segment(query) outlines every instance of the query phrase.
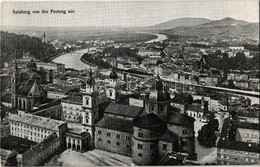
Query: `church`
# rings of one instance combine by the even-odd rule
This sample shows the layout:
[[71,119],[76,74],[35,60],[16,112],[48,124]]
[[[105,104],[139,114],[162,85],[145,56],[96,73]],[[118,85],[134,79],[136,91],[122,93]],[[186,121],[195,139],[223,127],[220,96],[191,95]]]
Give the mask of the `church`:
[[144,101],[144,108],[141,107],[131,106],[116,103],[117,99],[112,96],[120,93],[115,89],[111,89],[116,87],[117,79],[116,73],[113,69],[110,75],[111,85],[108,90],[107,96],[113,100],[104,111],[104,115],[101,120],[95,124],[95,132],[94,136],[95,144],[95,148],[132,157],[133,163],[137,165],[157,165],[162,158],[168,154],[173,153],[183,153],[187,155],[187,159],[196,160],[197,156],[195,152],[195,144],[194,119],[191,117],[183,114],[170,105],[171,101],[172,100],[168,91],[168,88],[158,76],[154,79],[150,90],[146,95]]

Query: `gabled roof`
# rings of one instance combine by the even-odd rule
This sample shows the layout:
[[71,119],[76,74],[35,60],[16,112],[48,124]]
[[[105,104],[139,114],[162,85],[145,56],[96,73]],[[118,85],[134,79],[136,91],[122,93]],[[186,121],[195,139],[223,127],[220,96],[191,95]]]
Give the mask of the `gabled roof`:
[[177,140],[178,140],[178,135],[171,131],[172,130],[166,129],[162,136],[160,138],[161,140],[170,141],[168,142],[173,142]]
[[167,123],[169,123],[181,125],[190,125],[194,124],[195,119],[187,115],[174,111],[169,111],[167,115],[167,119],[166,117]]
[[104,112],[107,113],[115,114],[117,115],[121,115],[129,117],[133,117],[134,118],[138,116],[141,112],[143,108],[142,107],[132,106],[120,104],[114,103],[110,103],[107,108],[106,108]]
[[20,95],[27,96],[39,96],[46,95],[46,93],[44,89],[38,84],[36,80],[28,80],[25,85],[22,89],[20,93]]
[[102,128],[114,130],[128,133],[132,133],[132,121],[128,120],[121,119],[112,117],[104,116],[97,124],[96,122],[96,127],[100,127]]

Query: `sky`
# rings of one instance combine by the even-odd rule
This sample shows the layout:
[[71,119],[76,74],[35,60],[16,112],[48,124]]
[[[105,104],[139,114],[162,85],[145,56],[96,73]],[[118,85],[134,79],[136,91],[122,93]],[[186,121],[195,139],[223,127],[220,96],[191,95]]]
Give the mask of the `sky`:
[[[149,26],[164,22],[172,19],[188,17],[205,18],[215,20],[222,19],[226,17],[231,17],[235,19],[248,21],[251,22],[259,22],[259,0],[183,0],[153,1],[155,0],[147,1],[129,1],[125,0],[117,1],[79,1],[75,2],[69,1],[59,1],[53,2],[49,1],[41,2],[4,2],[1,3],[1,25],[16,26],[123,26]],[[60,13],[50,13],[50,10],[74,10],[76,13],[68,13],[64,14]],[[14,10],[32,11],[29,14],[14,14]],[[45,13],[33,14],[34,9],[40,11],[48,9],[49,13]]]

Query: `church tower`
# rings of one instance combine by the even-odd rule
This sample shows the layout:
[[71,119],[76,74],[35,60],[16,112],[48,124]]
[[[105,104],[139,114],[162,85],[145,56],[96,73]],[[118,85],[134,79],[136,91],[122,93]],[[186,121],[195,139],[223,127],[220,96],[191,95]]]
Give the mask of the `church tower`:
[[157,76],[153,81],[150,91],[146,94],[145,101],[145,110],[147,113],[151,113],[152,112],[160,116],[164,117],[167,113],[169,105],[170,105],[171,99],[170,95],[168,91],[168,86],[164,84],[159,76]]
[[117,84],[118,80],[118,76],[114,68],[112,68],[112,70],[109,76],[109,85],[107,86],[106,93],[107,97],[111,99],[112,102],[117,102],[119,99],[118,94],[119,96],[118,91],[118,82]]
[[111,99],[112,102],[117,102],[119,100],[118,95],[117,89],[118,87],[117,83],[118,81],[118,76],[114,68],[112,68],[112,70],[109,76],[109,85],[107,86],[106,93],[107,97]]
[[47,43],[47,40],[45,32],[44,32],[42,40],[43,43]]
[[13,72],[11,78],[11,98],[12,108],[17,108],[18,99],[16,98],[18,98],[17,94],[18,88],[18,79],[19,77],[17,64],[16,59],[13,66]]
[[99,95],[98,91],[95,90],[95,81],[92,75],[92,70],[90,70],[89,75],[86,80],[85,83],[85,89],[81,89],[83,94],[82,115],[82,121],[83,131],[89,132],[91,136],[91,147],[94,148],[94,126],[97,121],[99,117],[98,111],[99,107]]

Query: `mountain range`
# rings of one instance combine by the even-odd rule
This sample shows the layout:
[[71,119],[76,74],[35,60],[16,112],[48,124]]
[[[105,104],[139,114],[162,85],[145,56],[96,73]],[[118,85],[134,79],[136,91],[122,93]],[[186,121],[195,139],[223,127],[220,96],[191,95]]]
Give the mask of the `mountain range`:
[[13,33],[26,34],[32,36],[41,36],[45,31],[49,37],[53,35],[53,38],[65,38],[69,34],[77,39],[77,38],[82,36],[83,33],[85,38],[85,36],[92,38],[98,35],[105,34],[102,36],[107,36],[107,34],[111,34],[115,35],[126,32],[147,32],[162,33],[168,36],[195,36],[200,38],[202,36],[207,36],[207,38],[222,36],[231,37],[242,38],[246,39],[245,41],[249,38],[254,40],[258,40],[259,36],[259,23],[252,23],[242,20],[238,20],[228,17],[218,20],[212,20],[204,18],[179,18],[168,21],[150,26],[138,27],[81,27],[73,27],[75,26],[67,27],[9,27],[1,26],[2,31],[15,32]]
[[163,33],[170,36],[174,34],[182,35],[187,36],[206,36],[210,37],[215,36],[226,36],[242,38],[249,38],[257,40],[259,37],[259,23],[251,23],[246,21],[240,20],[238,20],[228,17],[225,18],[220,20],[211,20],[203,18],[183,18],[175,19],[162,23],[147,27],[146,28],[145,26],[146,30],[160,33]]

